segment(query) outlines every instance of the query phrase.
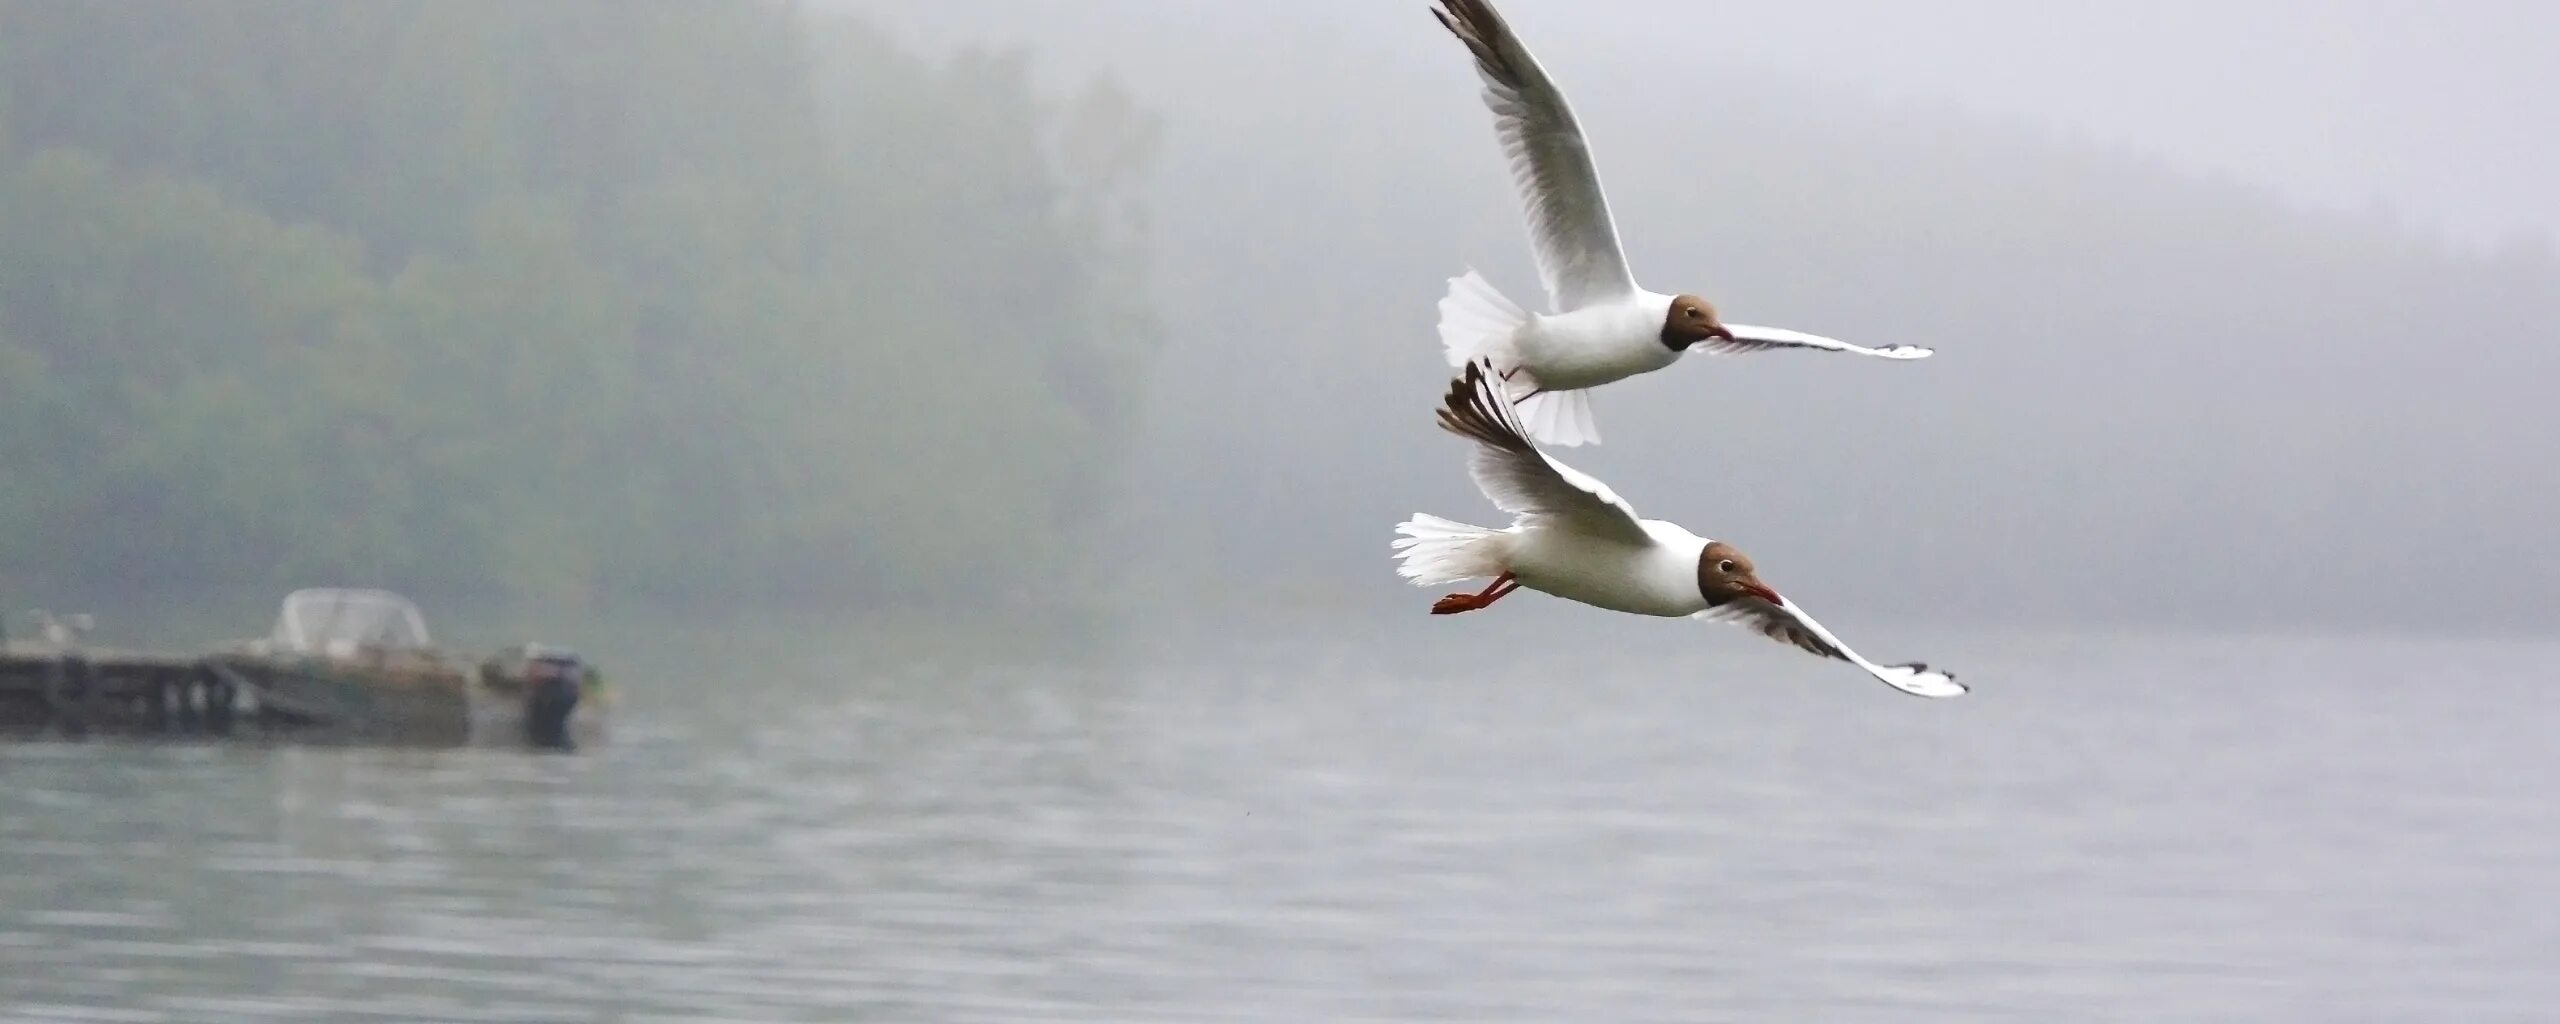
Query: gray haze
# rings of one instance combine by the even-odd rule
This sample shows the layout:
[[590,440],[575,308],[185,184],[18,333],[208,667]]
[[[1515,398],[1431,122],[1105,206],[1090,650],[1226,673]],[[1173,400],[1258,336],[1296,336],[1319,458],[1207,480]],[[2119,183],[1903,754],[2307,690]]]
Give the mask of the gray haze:
[[[1698,360],[1597,393],[1606,446],[1569,454],[1650,513],[1743,544],[1777,580],[1820,605],[1924,616],[2547,629],[2560,578],[2540,532],[2560,492],[2545,394],[2559,374],[2560,265],[2552,257],[2555,81],[2539,57],[2560,16],[2529,5],[2170,5],[2082,15],[2043,5],[1740,4],[1704,19],[1687,5],[1511,3],[1504,9],[1578,104],[1641,281],[1710,294],[1735,319],[1939,349],[1917,365],[1804,355]],[[1492,520],[1461,472],[1462,445],[1428,426],[1443,375],[1432,315],[1445,278],[1472,264],[1532,304],[1541,297],[1470,67],[1417,1],[1272,5],[1012,0],[961,5],[858,4],[929,46],[1023,45],[1060,76],[1107,73],[1165,118],[1165,155],[1150,195],[1166,336],[1129,536],[1181,587],[1230,590],[1352,581],[1384,600],[1426,601],[1395,589],[1384,544],[1409,511]]]
[[2539,1020],[2560,995],[2554,610],[2560,198],[2559,7],[2262,1],[2222,4],[1499,1],[1578,103],[1641,280],[1714,298],[1733,319],[1939,350],[1916,364],[1808,354],[1698,359],[1597,393],[1605,446],[1563,453],[1653,514],[1733,542],[1864,653],[1958,671],[1972,696],[1919,701],[1742,630],[1604,613],[1531,594],[1447,620],[1392,572],[1391,527],[1414,511],[1499,523],[1431,414],[1449,375],[1432,325],[1446,279],[1472,265],[1525,303],[1543,299],[1469,61],[1415,0],[425,0],[377,3],[0,1],[0,601],[99,612],[98,646],[190,650],[263,631],[283,586],[382,584],[419,597],[447,654],[557,641],[597,660],[608,735],[571,753],[66,737],[54,725],[0,742],[0,1021],[1652,1021]]
[[[1591,68],[1575,79],[1603,75],[1632,39],[1663,31],[1684,39],[1683,59],[1865,94],[1881,102],[1944,105],[2041,125],[2201,173],[2278,186],[2287,201],[2388,214],[2419,230],[2488,245],[2560,232],[2560,137],[2531,127],[2560,122],[2560,87],[2549,65],[2549,40],[2560,35],[2560,10],[2529,2],[2414,3],[2403,0],[2257,0],[2055,5],[2025,0],[1942,0],[1924,5],[1855,0],[1729,3],[1706,9],[1649,0],[1517,0],[1505,5],[1551,63]],[[1187,5],[1174,0],[1002,0],[964,5],[916,5],[834,0],[900,24],[915,38],[937,46],[996,41],[1030,46],[1053,69],[1111,69],[1180,85],[1163,52],[1179,47],[1224,54],[1250,51],[1261,33],[1296,31],[1332,47],[1368,47],[1406,61],[1435,47],[1426,23],[1417,44],[1408,0],[1331,0],[1270,7]]]

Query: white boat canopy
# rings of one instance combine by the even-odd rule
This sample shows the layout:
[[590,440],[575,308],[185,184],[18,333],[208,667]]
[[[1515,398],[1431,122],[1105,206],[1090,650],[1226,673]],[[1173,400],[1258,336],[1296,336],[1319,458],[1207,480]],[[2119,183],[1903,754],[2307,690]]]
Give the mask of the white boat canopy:
[[312,588],[294,591],[286,597],[267,643],[272,650],[346,657],[365,647],[395,650],[427,648],[432,644],[423,617],[416,604],[393,592],[373,589]]

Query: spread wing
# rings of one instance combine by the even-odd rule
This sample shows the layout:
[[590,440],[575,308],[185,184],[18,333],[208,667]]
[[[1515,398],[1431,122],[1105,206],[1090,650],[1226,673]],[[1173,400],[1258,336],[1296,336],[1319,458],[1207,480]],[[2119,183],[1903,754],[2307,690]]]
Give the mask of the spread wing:
[[1636,291],[1599,179],[1580,128],[1563,95],[1487,0],[1444,0],[1433,16],[1472,51],[1485,88],[1481,98],[1495,116],[1497,135],[1520,191],[1532,244],[1554,311],[1566,312]]
[[1901,344],[1878,348],[1857,345],[1814,334],[1783,328],[1725,323],[1724,327],[1734,335],[1734,339],[1708,338],[1693,345],[1692,349],[1715,354],[1732,354],[1787,349],[1809,349],[1843,352],[1891,359],[1908,360],[1925,358],[1933,354],[1933,349],[1915,345]]
[[1774,604],[1759,598],[1742,598],[1695,613],[1694,618],[1740,625],[1819,656],[1847,661],[1900,691],[1921,697],[1946,698],[1964,695],[1970,688],[1956,682],[1953,674],[1931,668],[1925,664],[1877,665],[1857,654],[1791,601]]
[[1441,428],[1477,442],[1469,463],[1471,476],[1489,501],[1523,521],[1542,520],[1580,532],[1638,543],[1651,542],[1633,508],[1603,483],[1544,455],[1530,440],[1500,378],[1486,361],[1469,362],[1460,378],[1453,380],[1437,418]]

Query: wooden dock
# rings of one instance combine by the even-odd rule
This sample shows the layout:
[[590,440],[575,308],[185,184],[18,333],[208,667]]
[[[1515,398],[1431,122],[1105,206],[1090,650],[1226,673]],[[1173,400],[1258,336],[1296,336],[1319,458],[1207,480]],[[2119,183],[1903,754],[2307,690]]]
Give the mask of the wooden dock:
[[267,692],[262,685],[216,657],[13,642],[0,644],[0,734],[228,736],[245,728],[259,732],[305,732],[342,724],[295,701]]
[[194,656],[14,643],[0,649],[0,728],[15,731],[56,731],[76,735],[94,732],[129,734],[228,734],[235,726],[241,704],[237,683]]
[[177,654],[95,647],[85,641],[92,617],[33,611],[41,639],[0,638],[0,738],[36,736],[247,736],[449,747],[494,738],[566,747],[570,733],[596,734],[611,695],[594,693],[593,670],[571,651],[523,643],[477,663],[455,659],[429,644],[422,618],[406,600],[388,592],[319,589],[289,594],[276,628],[263,638],[216,645],[198,653]]

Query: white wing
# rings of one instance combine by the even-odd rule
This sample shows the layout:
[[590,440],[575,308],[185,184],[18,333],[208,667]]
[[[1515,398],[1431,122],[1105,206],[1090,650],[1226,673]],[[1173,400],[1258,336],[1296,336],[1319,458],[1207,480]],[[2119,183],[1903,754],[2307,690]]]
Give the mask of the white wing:
[[1953,675],[1918,663],[1884,666],[1870,662],[1845,645],[1790,600],[1775,605],[1758,598],[1743,598],[1696,613],[1693,618],[1741,625],[1820,656],[1846,660],[1898,690],[1921,697],[1948,698],[1966,694],[1970,688],[1956,682]]
[[1884,358],[1906,360],[1926,358],[1934,353],[1930,348],[1905,344],[1877,348],[1857,345],[1814,334],[1783,328],[1725,323],[1724,327],[1734,335],[1734,339],[1709,338],[1693,344],[1692,349],[1715,354],[1729,354],[1766,351],[1787,348],[1800,348],[1844,352]]
[[1469,362],[1460,378],[1453,380],[1437,419],[1443,429],[1478,442],[1469,460],[1470,475],[1490,502],[1524,522],[1539,519],[1555,520],[1579,532],[1637,543],[1651,543],[1633,508],[1603,483],[1542,454],[1529,439],[1506,392],[1489,361]]
[[1472,51],[1485,86],[1482,99],[1495,116],[1497,134],[1520,190],[1532,245],[1555,312],[1566,312],[1635,292],[1604,193],[1579,125],[1559,89],[1486,0],[1444,0],[1433,16]]

